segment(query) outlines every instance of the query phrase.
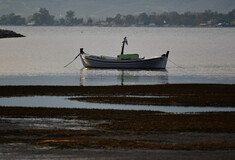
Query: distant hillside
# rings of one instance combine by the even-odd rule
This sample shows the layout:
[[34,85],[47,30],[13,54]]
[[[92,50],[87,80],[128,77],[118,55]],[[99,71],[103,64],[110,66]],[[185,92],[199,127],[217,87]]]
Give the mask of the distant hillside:
[[230,11],[235,8],[235,0],[0,0],[0,15],[7,14],[13,12],[21,15],[26,17],[36,12],[40,7],[46,8],[51,12],[49,13],[57,17],[65,15],[66,11],[71,10],[75,11],[76,17],[98,17],[103,18],[109,16],[113,16],[119,13],[124,15],[129,14],[138,14],[142,12],[151,13],[151,12],[162,13],[166,11],[176,11],[180,13],[188,11],[197,12],[201,12],[208,9],[215,11],[226,13]]

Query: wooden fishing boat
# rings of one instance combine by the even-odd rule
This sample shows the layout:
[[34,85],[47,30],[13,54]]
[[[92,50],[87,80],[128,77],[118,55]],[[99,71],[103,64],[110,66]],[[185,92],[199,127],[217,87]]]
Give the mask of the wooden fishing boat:
[[115,57],[101,56],[96,56],[88,54],[85,53],[81,54],[81,59],[84,66],[84,67],[89,68],[101,68],[120,69],[165,69],[166,67],[167,62],[168,58],[168,53],[170,52],[167,52],[167,54],[165,54],[160,57],[153,58],[147,59],[138,58],[136,59],[119,59]]
[[168,59],[169,52],[168,50],[166,54],[161,55],[160,57],[156,57],[147,59],[143,58],[139,58],[139,54],[124,54],[124,48],[125,44],[128,44],[126,37],[125,36],[122,46],[121,54],[116,57],[102,56],[98,56],[89,54],[84,52],[82,47],[80,50],[80,52],[74,60],[79,56],[81,57],[81,60],[85,68],[97,68],[116,69],[166,69],[166,67]]

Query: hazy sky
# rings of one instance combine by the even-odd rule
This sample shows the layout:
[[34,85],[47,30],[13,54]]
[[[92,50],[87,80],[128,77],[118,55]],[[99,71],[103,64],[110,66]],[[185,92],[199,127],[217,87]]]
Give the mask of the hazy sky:
[[127,14],[138,14],[142,12],[150,13],[153,12],[159,13],[175,11],[182,13],[188,11],[198,12],[202,12],[205,10],[210,9],[213,11],[223,12],[226,13],[231,10],[235,8],[235,0],[0,0],[0,15],[7,14],[12,12],[26,16],[31,15],[36,12],[40,8],[47,8],[51,14],[56,16],[56,17],[65,15],[66,11],[71,10],[75,11],[76,16],[81,17],[102,17],[113,16],[119,13],[124,15]]

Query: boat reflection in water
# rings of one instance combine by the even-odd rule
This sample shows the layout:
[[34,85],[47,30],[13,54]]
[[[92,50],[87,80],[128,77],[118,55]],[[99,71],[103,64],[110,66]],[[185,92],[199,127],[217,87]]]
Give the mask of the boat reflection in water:
[[107,85],[138,85],[159,84],[167,84],[168,82],[168,74],[167,70],[131,70],[105,69],[100,69],[82,68],[80,71],[80,85],[83,86]]

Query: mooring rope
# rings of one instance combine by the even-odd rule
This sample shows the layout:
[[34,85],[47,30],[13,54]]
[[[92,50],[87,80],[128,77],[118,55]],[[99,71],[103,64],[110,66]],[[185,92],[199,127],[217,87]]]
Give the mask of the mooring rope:
[[73,60],[63,67],[65,68],[69,65],[80,56],[81,53],[79,53]]
[[184,67],[178,65],[172,61],[168,58],[168,60],[176,66],[180,68],[185,69]]

